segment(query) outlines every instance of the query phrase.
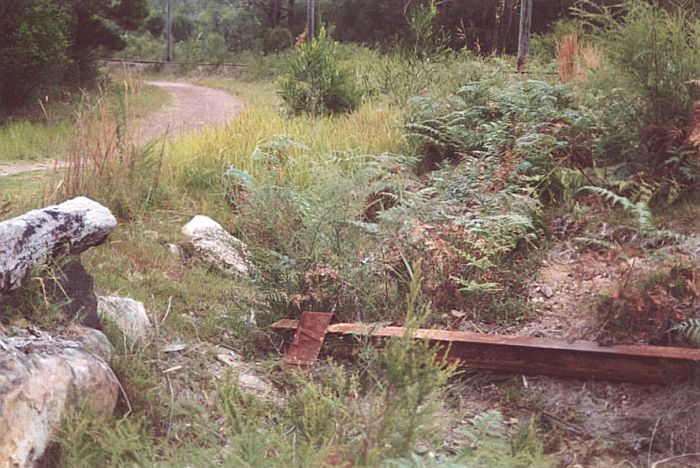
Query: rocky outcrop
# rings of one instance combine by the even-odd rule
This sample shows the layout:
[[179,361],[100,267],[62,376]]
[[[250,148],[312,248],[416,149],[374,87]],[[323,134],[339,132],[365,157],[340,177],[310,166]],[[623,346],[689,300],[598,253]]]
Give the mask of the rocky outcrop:
[[111,323],[125,336],[130,343],[141,341],[147,336],[151,329],[151,322],[142,303],[129,298],[124,298],[112,296],[99,296],[98,299],[97,311],[100,318],[103,323]]
[[15,290],[20,287],[33,267],[46,263],[58,255],[80,253],[105,241],[117,224],[117,220],[107,208],[85,197],[79,197],[60,204],[29,212],[23,215],[0,223],[0,294]]
[[208,217],[198,215],[183,227],[182,231],[189,239],[196,257],[209,267],[225,273],[240,275],[248,275],[250,268],[247,247],[244,243],[227,232],[219,223]]
[[63,416],[71,409],[88,405],[96,418],[106,417],[112,413],[117,401],[119,385],[115,376],[105,361],[86,350],[78,342],[55,339],[45,335],[12,337],[0,336],[0,466],[19,467],[36,466],[60,424]]

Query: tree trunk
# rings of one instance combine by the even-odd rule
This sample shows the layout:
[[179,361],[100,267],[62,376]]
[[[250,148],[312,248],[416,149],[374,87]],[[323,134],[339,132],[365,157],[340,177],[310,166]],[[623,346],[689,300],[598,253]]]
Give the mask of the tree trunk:
[[292,31],[292,29],[294,25],[294,14],[295,0],[288,0],[287,13],[287,21],[289,30]]
[[521,0],[521,6],[519,30],[517,65],[517,69],[520,73],[526,71],[528,58],[530,51],[530,39],[532,15],[532,0]]
[[85,197],[79,197],[60,204],[29,212],[23,215],[0,223],[0,295],[17,289],[28,276],[33,267],[44,264],[55,257],[64,254],[77,254],[104,242],[118,222],[107,208]]

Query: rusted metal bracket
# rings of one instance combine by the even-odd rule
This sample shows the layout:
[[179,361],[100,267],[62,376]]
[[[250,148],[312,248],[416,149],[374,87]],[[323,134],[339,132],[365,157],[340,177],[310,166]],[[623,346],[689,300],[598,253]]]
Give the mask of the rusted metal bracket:
[[[503,335],[490,335],[467,332],[425,329],[416,329],[411,338],[428,340],[441,350],[445,351],[446,358],[462,367],[530,374],[542,374],[576,378],[659,384],[681,381],[688,381],[700,378],[700,349],[651,346],[618,345],[602,346],[595,342],[577,340],[573,342],[561,340]],[[340,323],[332,324],[333,314],[313,312],[304,312],[300,321],[286,319],[271,325],[276,330],[297,330],[287,357],[288,362],[312,365],[319,353],[326,335],[363,335],[380,338],[404,337],[408,331],[401,327],[389,327],[375,328],[362,324]]]
[[333,321],[337,321],[332,313],[314,312],[303,312],[299,321],[295,321],[294,327],[296,330],[293,341],[288,351],[286,361],[291,364],[304,365],[312,365],[317,358],[323,345],[328,327]]

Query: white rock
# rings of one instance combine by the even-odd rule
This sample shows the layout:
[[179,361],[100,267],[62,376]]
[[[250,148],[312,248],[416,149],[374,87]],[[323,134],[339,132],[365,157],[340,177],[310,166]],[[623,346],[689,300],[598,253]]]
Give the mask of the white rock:
[[112,296],[98,296],[97,312],[101,320],[105,320],[114,324],[132,343],[144,339],[148,334],[151,329],[151,322],[147,315],[143,304],[132,299]]
[[197,215],[182,228],[182,232],[189,238],[195,253],[204,263],[213,268],[226,273],[245,275],[249,273],[248,253],[246,245],[226,231],[221,225],[209,217]]
[[0,294],[15,290],[20,287],[33,267],[48,262],[50,258],[67,253],[77,254],[104,242],[117,225],[117,220],[107,208],[85,197],[78,197],[63,203],[28,212],[21,216],[0,222]]
[[8,338],[0,335],[0,421],[0,467],[31,467],[36,466],[67,411],[80,404],[86,403],[90,405],[93,417],[102,418],[112,414],[117,401],[119,385],[109,366],[101,359],[83,349],[79,343],[49,338],[19,337]]
[[179,246],[175,244],[169,243],[167,246],[169,252],[172,256],[180,258],[183,255]]

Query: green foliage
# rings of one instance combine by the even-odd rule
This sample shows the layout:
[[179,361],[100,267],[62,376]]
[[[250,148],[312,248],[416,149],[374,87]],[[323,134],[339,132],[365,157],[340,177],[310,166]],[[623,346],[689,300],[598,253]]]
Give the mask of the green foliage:
[[[385,459],[410,455],[418,441],[433,440],[440,423],[437,412],[440,407],[440,397],[453,368],[436,362],[438,354],[427,341],[414,341],[408,331],[405,337],[392,341],[382,348],[364,347],[358,369],[345,368],[330,364],[314,379],[295,373],[284,376],[289,388],[288,399],[283,403],[262,401],[242,391],[229,380],[219,390],[219,407],[229,429],[229,443],[225,460],[239,466],[287,466],[297,463],[303,466],[320,466],[334,460],[348,462],[356,466],[377,466]],[[429,309],[421,309],[417,304],[421,267],[416,267],[412,283],[406,319],[409,330],[414,330],[429,313]]]
[[148,17],[145,23],[145,27],[148,32],[155,38],[159,38],[162,36],[165,26],[165,20],[161,14],[156,14]]
[[0,46],[0,115],[4,109],[12,110],[24,103],[41,87],[55,84],[62,79],[63,70],[67,62],[71,37],[68,29],[70,17],[66,9],[49,0],[10,0],[3,3],[0,12],[0,35],[2,39]]
[[408,19],[409,27],[413,37],[412,52],[415,57],[424,58],[430,58],[443,52],[446,47],[444,38],[434,34],[434,23],[438,13],[436,1],[431,0],[426,4],[420,5],[413,9]]
[[586,19],[604,45],[612,66],[611,72],[617,76],[620,84],[639,99],[642,125],[654,124],[667,126],[676,121],[685,121],[688,117],[692,100],[689,94],[688,81],[697,77],[700,72],[700,20],[695,9],[687,2],[671,3],[668,9],[653,3],[636,0],[630,0],[623,3],[619,11],[606,7],[585,3],[595,11],[591,13],[578,9],[579,15]]
[[3,38],[0,49],[0,109],[14,110],[28,101],[39,88],[66,82],[72,84],[83,85],[95,79],[97,74],[95,61],[100,50],[118,50],[126,46],[120,35],[121,29],[137,29],[147,14],[146,0],[122,0],[118,2],[68,0],[61,2],[52,2],[44,0],[21,1],[17,0],[6,0],[0,6],[0,34]]
[[603,198],[614,206],[619,206],[627,214],[632,216],[639,228],[643,230],[647,230],[653,228],[652,219],[652,213],[647,203],[641,200],[634,203],[627,198],[619,195],[603,187],[590,186],[586,186],[579,189],[579,191],[592,193]]
[[266,30],[263,36],[263,51],[267,54],[280,52],[290,48],[293,43],[293,38],[291,33],[287,28],[281,27]]
[[694,319],[689,319],[685,321],[679,323],[670,328],[671,331],[677,331],[683,334],[696,344],[700,345],[700,318],[696,318]]
[[184,41],[190,38],[194,33],[196,28],[196,24],[192,19],[187,16],[183,14],[178,14],[174,16],[172,26],[172,31],[173,39],[179,42]]
[[471,440],[473,445],[466,445],[456,459],[469,466],[482,467],[525,467],[536,466],[540,467],[549,466],[550,462],[544,457],[544,447],[538,437],[534,420],[525,426],[520,428],[520,432],[513,437],[509,437],[503,416],[498,410],[490,410],[472,417],[465,429],[465,435]]
[[95,418],[90,408],[85,406],[79,410],[70,411],[63,419],[59,431],[51,438],[55,445],[49,452],[46,462],[51,462],[52,466],[84,468],[99,466],[152,466],[156,460],[155,442],[143,422],[137,419],[130,419]]
[[350,74],[338,66],[337,47],[333,40],[327,36],[326,30],[322,28],[316,38],[302,45],[296,53],[290,58],[285,76],[279,82],[282,99],[290,113],[295,114],[307,113],[313,116],[349,112],[357,107],[359,99],[359,94]]
[[[476,158],[492,166],[501,164],[504,157],[510,157],[511,161],[504,164],[517,164],[514,170],[505,181],[550,198],[560,196],[554,191],[562,185],[553,182],[553,178],[559,175],[557,155],[575,152],[573,141],[578,132],[591,125],[591,119],[587,111],[576,106],[571,88],[538,80],[528,79],[496,87],[501,80],[496,70],[483,75],[478,68],[472,71],[478,80],[469,82],[459,88],[456,93],[442,100],[426,97],[413,99],[413,112],[405,127],[407,136],[419,149],[421,156],[420,170],[434,170],[447,160],[455,162],[468,158]],[[552,121],[557,121],[557,127],[553,127]]]

